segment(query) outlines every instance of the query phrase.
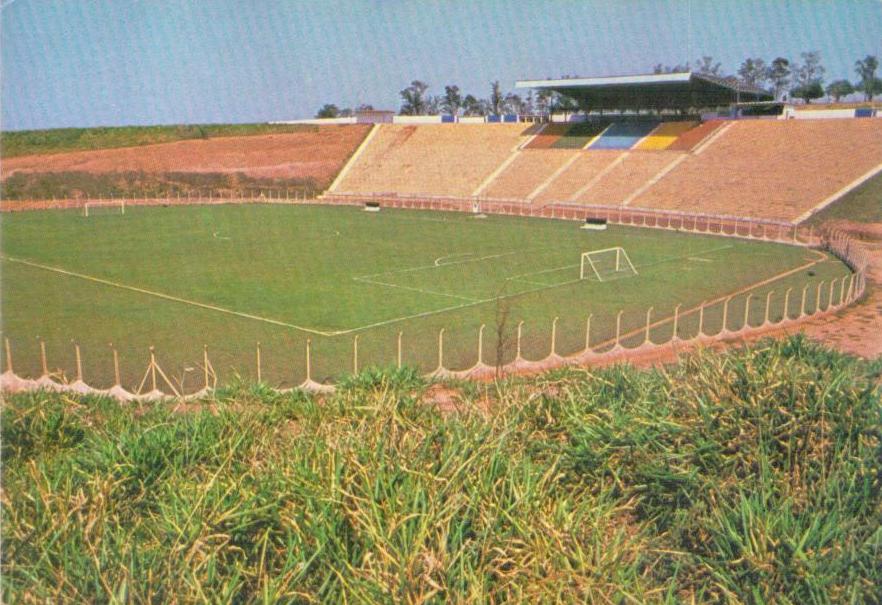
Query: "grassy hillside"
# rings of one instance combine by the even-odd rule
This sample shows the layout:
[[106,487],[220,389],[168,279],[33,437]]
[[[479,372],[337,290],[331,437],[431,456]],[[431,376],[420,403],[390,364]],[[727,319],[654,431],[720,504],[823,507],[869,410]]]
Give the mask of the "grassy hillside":
[[869,223],[882,223],[882,174],[878,174],[833,204],[809,219],[809,223],[820,224],[828,220],[846,220]]
[[278,125],[258,123],[254,124],[217,124],[73,128],[3,132],[0,136],[0,153],[4,157],[65,152],[145,145],[190,139],[300,132],[313,132],[319,130],[317,125]]
[[878,382],[882,365],[855,361],[796,338],[723,355],[703,354],[667,371],[641,371],[620,367],[600,371],[576,370],[492,385],[459,385],[463,400],[458,411],[444,414],[421,401],[428,387],[410,371],[366,372],[349,380],[337,394],[321,401],[301,394],[276,396],[257,385],[231,385],[213,400],[174,411],[165,405],[130,407],[105,400],[44,394],[11,396],[2,407],[3,498],[3,598],[5,602],[324,602],[879,603],[882,580],[882,412]]

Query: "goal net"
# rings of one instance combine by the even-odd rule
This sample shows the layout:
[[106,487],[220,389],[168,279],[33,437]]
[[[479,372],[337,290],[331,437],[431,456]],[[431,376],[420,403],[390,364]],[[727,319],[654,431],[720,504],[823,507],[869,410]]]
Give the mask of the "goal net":
[[580,279],[590,279],[603,282],[618,278],[636,276],[638,273],[623,247],[613,247],[605,249],[584,252],[581,256]]
[[125,215],[125,200],[108,200],[106,201],[96,201],[86,202],[83,207],[83,216],[87,217],[104,214]]

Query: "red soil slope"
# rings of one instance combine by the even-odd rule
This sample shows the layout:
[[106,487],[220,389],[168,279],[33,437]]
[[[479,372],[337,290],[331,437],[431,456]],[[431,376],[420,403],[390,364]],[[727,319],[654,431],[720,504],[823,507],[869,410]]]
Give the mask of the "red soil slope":
[[327,186],[369,131],[369,125],[322,126],[313,132],[192,140],[145,146],[17,157],[4,160],[2,166],[2,179],[16,172],[61,172],[72,171],[98,173],[141,171],[151,173],[182,172],[211,173],[241,173],[257,178],[315,179],[320,186]]

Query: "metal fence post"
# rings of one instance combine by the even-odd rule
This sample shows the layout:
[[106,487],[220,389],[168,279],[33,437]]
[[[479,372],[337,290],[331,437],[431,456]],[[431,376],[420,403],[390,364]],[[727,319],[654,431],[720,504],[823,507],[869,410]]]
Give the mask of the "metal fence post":
[[307,337],[306,344],[306,382],[311,382],[311,337]]
[[118,352],[113,345],[113,343],[109,343],[109,347],[111,348],[113,360],[114,370],[114,386],[121,386],[121,379],[120,372],[119,359]]
[[11,347],[10,342],[8,337],[5,337],[4,340],[5,344],[6,362],[6,368],[8,373],[12,374],[14,373],[12,359]]
[[699,337],[703,335],[704,312],[705,310],[705,301],[702,301],[699,310],[699,318],[698,335]]
[[522,327],[524,322],[520,321],[517,326],[516,349],[516,361],[522,358],[521,351],[522,353]]
[[673,326],[671,341],[678,340],[678,332],[679,314],[682,304],[677,304],[674,310]]
[[483,336],[485,328],[485,324],[481,324],[479,328],[478,340],[478,344],[477,365],[483,365]]
[[443,338],[445,330],[444,328],[439,329],[438,342],[438,368],[439,370],[444,368],[443,361]]
[[585,346],[585,352],[589,352],[590,350],[591,320],[594,315],[590,313],[586,321]]
[[728,306],[730,301],[732,297],[731,296],[725,300],[723,310],[723,314],[721,332],[726,332],[728,328],[727,329]]
[[801,298],[800,309],[800,313],[799,317],[801,318],[805,316],[805,306],[807,291],[809,284],[806,284],[803,289]]
[[749,327],[749,315],[751,298],[753,297],[753,293],[749,293],[746,298],[745,305],[744,317],[743,322],[742,329]]
[[41,337],[39,340],[41,364],[42,376],[49,376],[46,350],[45,343]]
[[399,331],[397,338],[397,367],[400,369],[402,366],[402,345],[403,331]]
[[621,322],[621,317],[624,311],[623,309],[618,312],[616,319],[616,323],[615,346],[620,346]]
[[256,344],[256,360],[257,378],[257,382],[260,383],[262,382],[261,346],[259,340]]
[[654,308],[650,306],[646,314],[646,322],[644,342],[643,344],[650,344],[650,335],[651,315]]
[[556,356],[556,343],[557,323],[559,318],[556,316],[553,320],[552,324],[551,341],[550,356]]
[[763,324],[764,325],[768,324],[769,320],[770,304],[770,300],[775,290],[770,290],[767,294],[766,301],[766,305]]
[[789,320],[790,316],[789,315],[789,302],[791,293],[793,288],[792,287],[785,290],[785,295],[783,313],[783,320]]
[[353,374],[356,375],[358,374],[358,347],[359,335],[355,335],[353,341]]
[[76,374],[77,382],[81,382],[83,379],[81,352],[78,343],[74,342],[75,353],[76,369]]
[[817,285],[816,295],[815,306],[813,314],[820,312],[820,307],[821,293],[824,282],[822,281]]

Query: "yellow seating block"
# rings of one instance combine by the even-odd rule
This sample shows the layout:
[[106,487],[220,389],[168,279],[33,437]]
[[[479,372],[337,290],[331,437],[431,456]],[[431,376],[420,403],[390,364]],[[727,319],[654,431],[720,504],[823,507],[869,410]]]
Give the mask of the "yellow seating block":
[[673,144],[680,135],[696,126],[697,122],[666,122],[661,124],[654,130],[633,149],[637,150],[661,150],[666,149]]

